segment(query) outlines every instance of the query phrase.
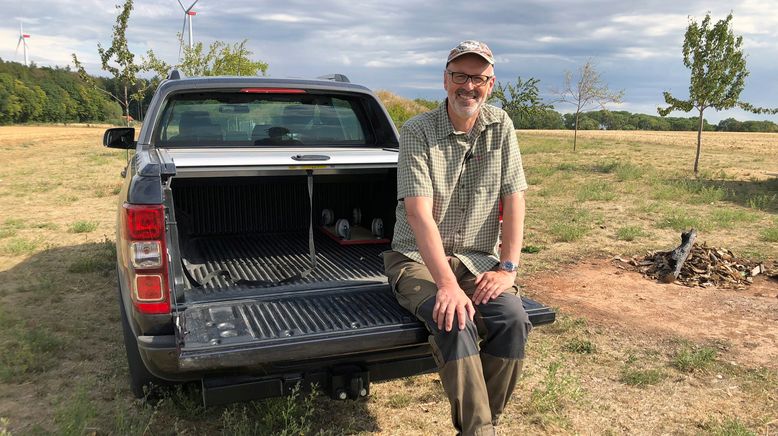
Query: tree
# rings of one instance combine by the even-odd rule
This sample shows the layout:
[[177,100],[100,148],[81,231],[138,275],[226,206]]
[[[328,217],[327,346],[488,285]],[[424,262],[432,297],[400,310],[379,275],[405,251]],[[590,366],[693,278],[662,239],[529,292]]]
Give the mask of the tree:
[[143,67],[146,71],[151,71],[157,74],[158,80],[167,77],[171,69],[175,67],[187,76],[215,76],[222,75],[245,76],[254,76],[260,73],[264,75],[268,67],[267,63],[260,61],[254,61],[249,57],[254,53],[246,48],[247,39],[245,39],[239,43],[230,44],[220,41],[214,41],[205,52],[203,42],[195,43],[192,48],[183,46],[184,56],[180,63],[173,66],[158,58],[151,49],[147,51],[147,56],[144,60]]
[[507,112],[516,126],[524,124],[531,118],[541,115],[546,109],[554,109],[551,105],[543,104],[539,96],[538,84],[539,80],[531,77],[524,82],[519,75],[514,86],[509,82],[504,85],[499,81],[492,92],[492,98],[500,102],[503,110]]
[[116,19],[116,23],[113,28],[112,43],[110,47],[105,49],[98,42],[98,53],[101,59],[102,69],[112,74],[124,92],[118,96],[97,87],[85,71],[74,53],[72,57],[77,70],[82,79],[94,87],[107,93],[122,105],[126,122],[129,126],[129,106],[132,95],[128,91],[136,82],[140,67],[134,63],[134,55],[129,49],[126,34],[128,22],[133,6],[133,0],[125,0],[124,5],[116,5],[116,8],[120,11]]
[[749,74],[742,48],[742,36],[735,36],[730,26],[733,17],[731,12],[726,18],[712,25],[709,12],[700,24],[691,19],[686,31],[683,46],[683,63],[691,72],[689,91],[689,97],[686,101],[676,98],[668,91],[663,92],[665,102],[670,106],[663,108],[657,108],[659,114],[665,116],[674,110],[688,112],[695,108],[698,112],[697,145],[694,166],[694,175],[698,174],[699,160],[701,148],[701,138],[704,125],[703,113],[708,107],[717,110],[730,109],[737,105],[746,110],[756,113],[777,113],[776,109],[759,108],[738,100],[745,85],[745,79]]
[[575,109],[574,138],[573,151],[576,151],[577,136],[577,132],[579,125],[579,117],[581,113],[598,106],[604,110],[607,103],[621,103],[624,94],[623,90],[615,92],[609,90],[607,84],[603,82],[600,74],[596,69],[594,64],[590,58],[578,71],[578,76],[574,78],[573,73],[569,71],[565,72],[564,84],[562,89],[553,91],[558,97],[557,101],[574,105]]

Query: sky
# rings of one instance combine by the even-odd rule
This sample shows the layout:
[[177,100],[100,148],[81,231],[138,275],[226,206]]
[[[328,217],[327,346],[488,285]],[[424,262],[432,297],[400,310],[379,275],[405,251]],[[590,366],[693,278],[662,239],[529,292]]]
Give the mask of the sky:
[[[732,12],[734,33],[741,35],[750,73],[740,99],[761,107],[778,107],[778,2],[771,0],[714,1],[686,0],[496,1],[491,2],[442,0],[410,1],[328,1],[198,0],[193,19],[194,40],[208,44],[215,40],[233,43],[247,39],[254,58],[269,63],[268,76],[308,78],[334,73],[346,74],[351,81],[375,90],[384,89],[408,98],[444,99],[443,72],[448,51],[464,39],[480,39],[489,45],[496,57],[496,79],[503,83],[537,77],[542,98],[553,100],[553,89],[563,85],[565,71],[575,72],[588,60],[592,60],[611,90],[624,90],[624,102],[619,105],[610,105],[608,109],[655,114],[657,106],[664,106],[662,91],[671,91],[677,99],[688,97],[689,73],[682,61],[683,36],[690,18],[700,22],[709,11],[714,22]],[[109,47],[117,10],[114,0],[0,0],[0,59],[23,62],[22,50],[16,51],[21,20],[28,35],[29,59],[39,66],[71,65],[71,53],[76,53],[91,74],[102,75],[96,48],[98,43]],[[127,32],[130,49],[139,57],[151,49],[168,64],[177,62],[184,13],[176,0],[135,0]],[[739,110],[717,112],[709,108],[704,115],[712,123],[728,118],[778,121],[778,115],[755,115]],[[557,103],[556,110],[568,113],[573,107]],[[193,0],[180,0],[187,8]],[[693,116],[697,114],[673,113],[677,116]]]

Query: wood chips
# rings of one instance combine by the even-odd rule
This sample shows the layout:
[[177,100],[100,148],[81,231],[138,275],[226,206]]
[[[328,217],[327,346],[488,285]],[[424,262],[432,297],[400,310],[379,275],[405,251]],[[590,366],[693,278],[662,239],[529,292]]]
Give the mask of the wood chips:
[[[704,243],[701,245],[695,242],[688,257],[682,267],[679,275],[675,283],[691,287],[714,287],[742,289],[753,282],[753,277],[762,274],[778,279],[778,262],[774,262],[769,267],[762,263],[739,258],[728,249],[709,247]],[[636,256],[626,260],[619,257],[614,258],[618,267],[631,270],[639,271],[647,277],[657,280],[675,269],[675,262],[670,256],[673,251],[655,251],[642,257]]]

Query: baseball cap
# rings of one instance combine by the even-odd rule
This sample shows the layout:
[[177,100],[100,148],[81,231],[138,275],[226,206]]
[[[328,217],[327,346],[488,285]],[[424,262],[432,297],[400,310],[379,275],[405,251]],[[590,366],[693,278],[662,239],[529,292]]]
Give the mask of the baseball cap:
[[480,56],[490,64],[494,65],[495,61],[492,52],[486,44],[482,42],[473,40],[466,40],[461,42],[451,50],[448,57],[447,64],[460,56],[471,53]]

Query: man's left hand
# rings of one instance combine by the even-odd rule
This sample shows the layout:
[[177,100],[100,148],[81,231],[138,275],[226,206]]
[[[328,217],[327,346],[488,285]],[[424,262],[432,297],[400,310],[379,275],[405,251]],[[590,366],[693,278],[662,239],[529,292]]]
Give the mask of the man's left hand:
[[476,290],[472,296],[472,300],[476,305],[485,303],[498,297],[504,291],[511,288],[515,284],[516,272],[500,271],[488,271],[477,276],[475,281],[476,285]]

